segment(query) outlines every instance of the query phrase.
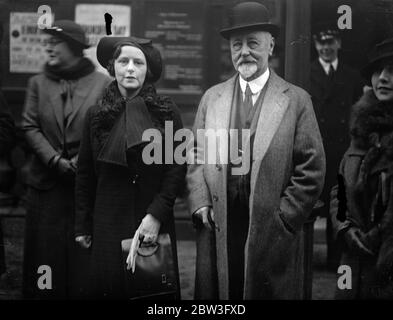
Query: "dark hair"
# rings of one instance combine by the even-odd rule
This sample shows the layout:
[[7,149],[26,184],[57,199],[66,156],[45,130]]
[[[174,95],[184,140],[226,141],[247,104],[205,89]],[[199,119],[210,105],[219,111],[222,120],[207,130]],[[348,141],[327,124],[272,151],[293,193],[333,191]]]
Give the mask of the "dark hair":
[[[109,74],[113,77],[115,77],[114,64],[115,60],[120,56],[121,52],[121,48],[125,46],[130,46],[130,44],[126,43],[125,43],[118,45],[115,49],[112,57],[113,58],[108,61],[108,64],[106,68]],[[147,65],[147,70],[145,80],[145,82],[149,82],[149,81],[152,77],[152,73],[149,66],[148,60],[145,53],[142,51],[145,56]],[[135,46],[135,47],[139,48],[136,46]]]

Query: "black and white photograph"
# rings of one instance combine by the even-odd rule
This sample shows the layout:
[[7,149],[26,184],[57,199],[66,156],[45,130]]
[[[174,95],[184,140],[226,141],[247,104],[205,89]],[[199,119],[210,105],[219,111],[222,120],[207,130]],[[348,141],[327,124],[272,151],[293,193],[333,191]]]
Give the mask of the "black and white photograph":
[[139,304],[143,318],[187,318],[212,316],[247,318],[253,308],[246,303],[256,300],[393,300],[393,0],[8,0],[0,0],[0,303],[8,301],[53,301],[120,300],[132,305]]

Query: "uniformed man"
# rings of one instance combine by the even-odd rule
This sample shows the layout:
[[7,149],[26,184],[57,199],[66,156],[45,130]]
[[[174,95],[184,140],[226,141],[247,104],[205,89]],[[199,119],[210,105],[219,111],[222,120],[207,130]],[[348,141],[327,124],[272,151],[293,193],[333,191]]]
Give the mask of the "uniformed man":
[[[326,173],[325,186],[321,198],[325,205],[323,213],[328,217],[330,188],[336,184],[338,168],[341,159],[345,151],[349,144],[349,133],[348,124],[351,107],[362,94],[362,80],[359,72],[343,63],[342,59],[338,58],[338,53],[341,48],[341,40],[338,30],[324,26],[313,37],[316,50],[318,54],[318,58],[312,62],[311,69],[311,84],[310,91],[322,137],[326,155]],[[339,257],[337,251],[331,239],[331,224],[328,218],[327,228],[328,258],[328,266],[336,270]]]

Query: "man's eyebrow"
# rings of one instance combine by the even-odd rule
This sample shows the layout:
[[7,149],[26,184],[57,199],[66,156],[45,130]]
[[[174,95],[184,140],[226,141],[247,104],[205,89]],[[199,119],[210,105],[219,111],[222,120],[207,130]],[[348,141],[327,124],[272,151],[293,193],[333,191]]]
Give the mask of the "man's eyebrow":
[[247,36],[247,40],[258,40],[258,37],[256,35],[252,34],[251,34]]

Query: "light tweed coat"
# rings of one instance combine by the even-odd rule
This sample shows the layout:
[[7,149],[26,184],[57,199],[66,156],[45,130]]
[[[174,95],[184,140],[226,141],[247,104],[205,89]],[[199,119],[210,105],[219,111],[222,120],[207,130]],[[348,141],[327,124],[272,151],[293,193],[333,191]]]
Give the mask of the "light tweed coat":
[[[244,299],[301,299],[303,290],[303,226],[320,194],[323,186],[325,173],[325,156],[320,134],[309,95],[302,89],[288,83],[271,71],[263,106],[259,117],[254,141],[251,171],[250,216],[250,225],[245,250],[245,270]],[[197,253],[196,298],[210,298],[228,299],[227,205],[227,164],[188,165],[187,183],[189,194],[189,205],[191,213],[203,206],[212,206],[215,214],[215,220],[220,229],[213,233],[204,228],[197,229]],[[209,89],[201,99],[194,126],[194,134],[197,129],[229,129],[233,93],[237,80],[237,75]],[[283,220],[290,225],[290,230],[284,225]]]

